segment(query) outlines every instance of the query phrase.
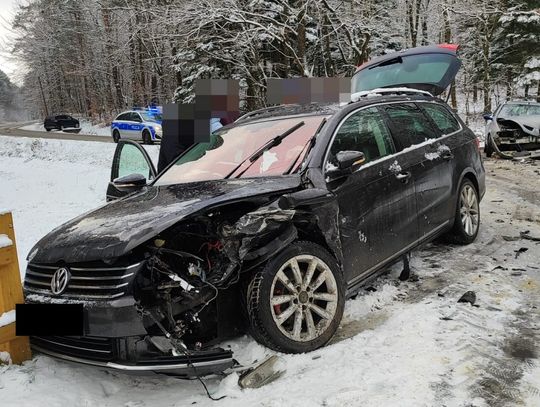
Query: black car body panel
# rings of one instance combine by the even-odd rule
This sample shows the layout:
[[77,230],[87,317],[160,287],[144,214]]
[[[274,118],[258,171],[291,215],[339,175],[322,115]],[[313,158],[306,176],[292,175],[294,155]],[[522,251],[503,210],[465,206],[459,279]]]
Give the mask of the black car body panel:
[[114,201],[97,209],[82,215],[62,225],[40,240],[31,251],[30,260],[34,263],[44,263],[48,264],[82,262],[116,258],[121,256],[190,215],[220,205],[260,195],[283,193],[300,187],[300,178],[297,174],[289,176],[251,179],[236,179],[200,182],[188,184],[155,187],[151,186],[122,200]]
[[[170,364],[170,370],[189,375],[189,361],[171,358],[171,352],[183,348],[188,356],[205,358],[201,351],[209,352],[212,363],[200,367],[205,374],[232,365],[232,355],[212,347],[219,341],[246,331],[244,313],[247,289],[251,283],[250,276],[295,241],[308,241],[322,247],[333,257],[345,284],[343,291],[348,296],[355,295],[361,286],[403,255],[453,228],[461,183],[466,178],[474,185],[480,197],[485,193],[485,175],[475,136],[444,102],[434,97],[414,92],[410,94],[366,97],[345,106],[274,108],[244,117],[228,128],[293,118],[307,121],[306,115],[320,117],[322,126],[299,147],[308,153],[284,175],[212,180],[159,186],[160,173],[148,186],[139,185],[148,174],[118,178],[120,158],[116,155],[111,182],[119,194],[130,194],[64,224],[39,241],[30,253],[25,285],[28,301],[82,301],[85,309],[85,331],[90,347],[111,347],[122,350],[107,360],[96,360],[95,356],[68,352],[66,344],[84,342],[86,337],[49,340],[35,339],[36,348],[52,355],[94,365],[136,371],[168,369],[155,364]],[[56,297],[47,293],[58,267],[71,269],[75,287],[69,285]],[[451,58],[450,72],[458,65],[454,49],[436,49]],[[355,158],[343,169],[338,158],[343,151]],[[419,134],[405,130],[415,119],[421,127]],[[153,167],[148,163],[141,172]]]

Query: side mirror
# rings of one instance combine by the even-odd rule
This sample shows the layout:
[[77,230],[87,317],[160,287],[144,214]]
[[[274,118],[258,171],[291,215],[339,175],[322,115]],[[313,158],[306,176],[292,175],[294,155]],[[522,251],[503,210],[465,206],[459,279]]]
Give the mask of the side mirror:
[[339,169],[344,170],[351,169],[351,173],[353,171],[365,162],[365,156],[363,152],[357,151],[341,151],[337,153],[336,158],[338,163]]
[[140,188],[146,185],[147,181],[145,176],[141,174],[137,173],[133,173],[116,179],[113,182],[114,186],[120,189],[123,188]]
[[493,120],[493,117],[491,113],[484,113],[483,116],[484,120],[487,121]]
[[336,154],[337,167],[331,165],[329,162],[326,167],[326,176],[331,180],[343,177],[352,173],[362,165],[365,161],[365,156],[362,152],[358,151],[341,151]]

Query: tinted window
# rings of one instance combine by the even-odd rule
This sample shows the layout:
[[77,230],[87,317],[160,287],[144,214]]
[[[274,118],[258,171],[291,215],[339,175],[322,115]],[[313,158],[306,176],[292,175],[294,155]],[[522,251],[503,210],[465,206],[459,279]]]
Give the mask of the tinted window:
[[64,115],[60,115],[56,116],[56,119],[59,120],[64,120],[68,119],[68,116]]
[[368,68],[361,71],[354,75],[352,81],[352,91],[356,92],[386,87],[393,87],[402,85],[423,84],[438,84],[444,86],[448,77],[447,73],[450,71],[455,60],[455,56],[447,54],[430,53],[422,55],[403,56],[397,55],[395,59],[388,60],[380,65]]
[[330,150],[329,161],[333,164],[335,155],[341,151],[360,151],[364,153],[367,162],[391,154],[395,151],[390,134],[377,108],[372,107],[367,109],[360,110],[348,117],[341,125],[334,139]]
[[142,122],[142,121],[138,113],[132,112],[131,114],[130,112],[129,120],[136,122]]
[[458,122],[453,115],[448,109],[443,106],[435,104],[429,104],[425,103],[421,105],[425,111],[439,129],[443,135],[452,133],[460,129],[460,127]]
[[122,113],[124,114],[120,114],[115,120],[129,120],[129,113]]
[[418,107],[413,104],[391,104],[384,107],[389,116],[393,124],[393,128],[400,143],[403,149],[412,145],[419,144],[429,139],[438,137],[438,135],[429,123],[426,117]]

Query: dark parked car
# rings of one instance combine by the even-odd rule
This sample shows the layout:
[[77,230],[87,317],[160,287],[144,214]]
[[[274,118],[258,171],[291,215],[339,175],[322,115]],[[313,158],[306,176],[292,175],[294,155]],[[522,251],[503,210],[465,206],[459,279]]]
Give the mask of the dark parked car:
[[57,130],[64,130],[73,131],[77,130],[76,132],[80,131],[80,122],[76,119],[69,115],[63,114],[55,115],[46,117],[44,121],[44,126],[46,131]]
[[[158,175],[144,149],[136,143],[121,139],[114,158],[108,197],[114,201],[62,225],[40,240],[31,251],[24,283],[28,302],[77,302],[85,305],[84,337],[32,337],[34,349],[61,358],[93,365],[133,371],[148,370],[190,375],[220,371],[234,364],[231,352],[215,347],[219,341],[248,330],[257,341],[275,350],[294,353],[311,351],[327,344],[340,324],[346,299],[358,292],[361,286],[415,248],[445,233],[455,243],[468,244],[476,239],[480,222],[479,202],[485,191],[485,175],[475,136],[445,103],[425,91],[438,95],[451,82],[460,63],[453,48],[427,47],[376,59],[359,69],[352,84],[358,100],[344,106],[332,105],[285,106],[254,112],[212,134],[209,142],[194,145]],[[398,86],[369,93],[368,81],[377,87]]]

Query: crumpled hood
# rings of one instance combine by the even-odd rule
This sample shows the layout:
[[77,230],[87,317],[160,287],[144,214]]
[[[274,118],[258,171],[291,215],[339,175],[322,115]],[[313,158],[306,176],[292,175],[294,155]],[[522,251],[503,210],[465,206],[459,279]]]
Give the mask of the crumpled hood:
[[119,257],[190,215],[223,203],[245,199],[254,196],[293,190],[300,186],[300,176],[285,176],[248,179],[219,180],[155,187],[151,186],[138,193],[107,204],[71,220],[55,229],[39,241],[30,252],[27,259],[31,262],[48,264],[62,262],[68,263],[83,262]]
[[[530,115],[526,116],[518,116],[506,118],[502,118],[497,119],[498,124],[505,125],[509,126],[513,122],[520,126],[523,130],[523,131],[527,133],[538,137],[540,133],[540,115]],[[523,127],[528,126],[529,128]]]

